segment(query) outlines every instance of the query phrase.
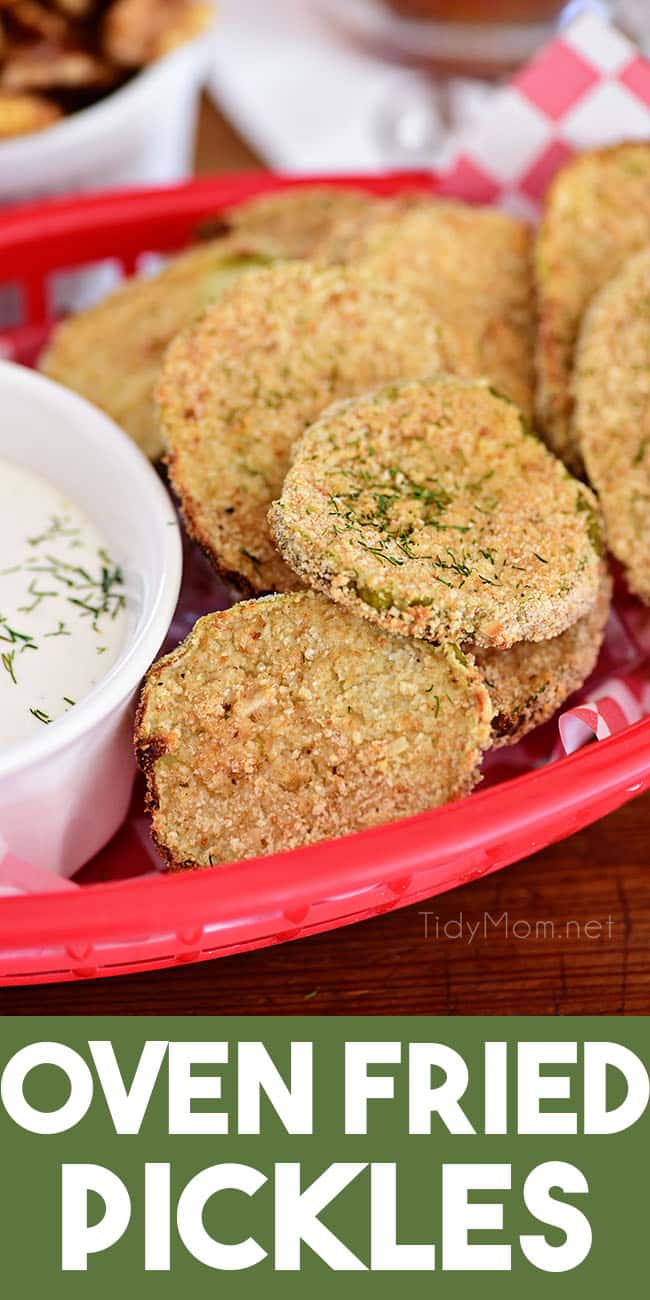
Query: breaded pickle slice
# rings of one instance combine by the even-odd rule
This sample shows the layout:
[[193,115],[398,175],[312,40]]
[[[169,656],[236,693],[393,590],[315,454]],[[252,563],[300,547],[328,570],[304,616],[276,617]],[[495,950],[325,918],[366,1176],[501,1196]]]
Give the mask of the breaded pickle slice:
[[57,324],[39,364],[43,372],[86,397],[108,413],[153,460],[163,454],[154,394],[164,353],[171,339],[244,271],[268,261],[268,256],[232,237],[199,245],[174,258],[161,272],[149,278],[137,277],[127,281],[100,303]]
[[507,650],[480,650],[476,652],[476,663],[483,675],[494,709],[492,725],[492,748],[515,743],[533,729],[549,719],[571,694],[579,688],[594,669],[603,640],[611,602],[612,580],[604,563],[597,599],[590,611],[559,636],[543,642],[520,642]]
[[378,283],[354,268],[318,268],[306,261],[265,268],[245,277],[190,330],[176,339],[168,352],[159,387],[160,410],[172,481],[181,501],[188,529],[223,575],[248,593],[291,589],[300,585],[274,548],[267,524],[268,507],[281,490],[293,443],[334,399],[369,390],[388,378],[426,374],[443,366],[439,326],[421,301],[388,284]]
[[530,414],[533,402],[533,350],[534,324],[530,232],[523,223],[493,208],[478,208],[452,201],[418,199],[412,196],[379,205],[336,227],[331,237],[324,241],[318,254],[333,261],[362,262],[373,273],[419,294],[448,329],[454,371],[476,378],[485,377]]
[[319,242],[326,237],[339,222],[382,205],[367,192],[357,188],[328,185],[308,185],[294,187],[254,198],[223,211],[219,218],[226,228],[246,238],[251,237],[270,254],[290,258],[310,257]]
[[540,426],[549,445],[572,466],[578,466],[580,458],[572,428],[572,402],[571,381],[575,345],[582,316],[593,295],[620,270],[627,258],[650,242],[650,144],[631,142],[577,156],[557,174],[549,189],[536,246],[535,263],[539,318],[537,362],[538,377],[537,404]]
[[607,526],[610,549],[623,565],[632,591],[650,605],[650,247],[630,259],[619,274],[597,294],[585,316],[577,348],[574,387],[576,401],[574,430],[590,481],[598,494]]
[[428,380],[391,385],[358,399],[334,405],[301,439],[281,495],[270,512],[273,533],[285,559],[306,582],[393,632],[440,641],[469,639],[479,647],[508,647],[520,640],[541,641],[560,633],[588,611],[596,599],[600,570],[600,522],[594,496],[530,433],[517,407],[494,393],[487,384],[443,375]]
[[409,816],[466,794],[477,781],[481,754],[489,740],[491,705],[482,678],[472,663],[461,662],[452,649],[393,637],[361,621],[314,593],[300,592],[246,602],[199,620],[186,642],[150,670],[143,688],[135,734],[137,758],[146,775],[154,838],[172,868],[205,866],[283,850]]

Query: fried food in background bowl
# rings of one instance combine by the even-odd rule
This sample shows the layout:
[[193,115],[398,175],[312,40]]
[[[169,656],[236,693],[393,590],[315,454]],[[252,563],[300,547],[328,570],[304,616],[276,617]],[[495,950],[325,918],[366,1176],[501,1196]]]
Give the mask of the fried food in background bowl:
[[[213,9],[203,0],[19,0],[0,0],[0,138],[45,128],[62,115],[90,105],[124,83],[136,72],[208,28]],[[19,115],[14,100],[21,99],[23,114]],[[29,101],[34,107],[30,118],[26,112]],[[50,114],[43,111],[43,101],[49,106]]]
[[177,179],[189,172],[199,88],[207,73],[211,55],[213,7],[207,0],[0,0],[0,202],[27,200],[49,194],[103,187],[108,182],[120,184]]

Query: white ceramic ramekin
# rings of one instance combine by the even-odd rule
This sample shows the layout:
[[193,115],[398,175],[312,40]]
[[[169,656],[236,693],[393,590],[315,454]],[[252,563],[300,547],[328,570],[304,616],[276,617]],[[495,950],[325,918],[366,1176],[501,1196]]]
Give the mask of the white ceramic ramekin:
[[40,473],[86,511],[106,539],[111,553],[124,570],[129,625],[121,654],[105,678],[64,717],[23,740],[0,749],[0,838],[17,857],[65,876],[71,875],[109,840],[126,816],[134,777],[132,742],[133,701],[141,678],[157,654],[171,622],[178,597],[182,569],[180,532],[172,503],[160,479],[137,447],[107,416],[80,397],[36,373],[8,362],[0,362],[0,456]]
[[199,94],[211,65],[214,31],[209,30],[138,73],[130,82],[93,106],[83,110],[42,131],[0,142],[0,204],[19,203],[46,196],[115,186],[173,181],[190,173]]

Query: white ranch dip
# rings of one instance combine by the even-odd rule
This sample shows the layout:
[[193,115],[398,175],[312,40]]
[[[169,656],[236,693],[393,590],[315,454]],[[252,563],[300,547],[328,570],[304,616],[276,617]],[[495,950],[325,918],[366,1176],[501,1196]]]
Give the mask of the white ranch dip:
[[42,477],[0,457],[0,748],[56,721],[84,697],[109,670],[117,656],[126,632],[125,598],[123,576],[94,525],[82,511]]

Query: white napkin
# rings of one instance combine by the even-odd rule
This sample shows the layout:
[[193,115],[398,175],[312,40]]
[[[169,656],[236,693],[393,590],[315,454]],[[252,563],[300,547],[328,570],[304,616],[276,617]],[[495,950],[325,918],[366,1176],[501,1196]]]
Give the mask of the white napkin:
[[[398,68],[361,50],[332,30],[318,15],[316,6],[305,0],[220,0],[214,66],[208,87],[222,110],[272,168],[287,172],[351,171],[440,165],[443,160],[442,140],[436,137],[435,114],[431,114],[432,92],[428,76]],[[475,83],[454,82],[452,112],[460,126],[469,120],[488,92]],[[399,100],[400,115],[393,110]]]

